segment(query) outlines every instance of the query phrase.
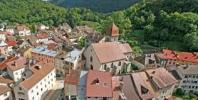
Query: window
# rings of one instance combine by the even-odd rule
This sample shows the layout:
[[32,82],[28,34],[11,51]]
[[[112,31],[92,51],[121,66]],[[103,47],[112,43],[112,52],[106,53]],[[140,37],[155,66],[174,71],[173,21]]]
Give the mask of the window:
[[41,92],[43,90],[41,87]]
[[19,86],[19,90],[22,90],[21,86],[20,88]]
[[5,93],[4,96],[7,96],[7,93]]
[[112,69],[114,65],[112,62],[111,65]]
[[31,92],[33,93],[33,89]]
[[38,91],[37,94],[38,95],[39,95]]
[[90,58],[91,63],[93,60],[92,55]]
[[121,66],[121,62],[120,63],[119,61],[118,66]]
[[105,71],[107,69],[107,65],[105,63],[104,68]]

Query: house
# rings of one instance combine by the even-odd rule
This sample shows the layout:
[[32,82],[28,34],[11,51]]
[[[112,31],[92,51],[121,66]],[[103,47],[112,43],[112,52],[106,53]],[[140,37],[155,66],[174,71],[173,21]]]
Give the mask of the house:
[[6,26],[5,31],[6,32],[12,33],[10,34],[13,35],[15,34],[15,27],[13,26]]
[[86,85],[86,96],[87,100],[111,100],[113,96],[112,93],[112,82],[111,77],[112,79],[111,73],[107,72],[99,71],[90,70],[89,72],[88,70]]
[[8,55],[7,48],[7,43],[5,43],[5,41],[0,40],[0,53],[4,55]]
[[16,100],[42,100],[42,99],[49,90],[52,90],[55,84],[56,79],[55,74],[55,68],[53,64],[47,63],[39,62],[30,67],[26,69],[23,75],[23,80],[18,84],[14,87],[14,91]]
[[16,33],[20,36],[26,36],[31,35],[31,32],[29,28],[25,25],[17,25],[16,28]]
[[167,66],[165,67],[178,65],[193,64],[198,64],[198,54],[195,52],[184,52],[174,51],[166,49],[163,49],[161,53],[156,53],[156,56],[159,61],[159,64],[162,66]]
[[113,22],[112,25],[111,25],[107,28],[106,33],[111,42],[116,41],[118,41],[119,37],[119,29]]
[[177,81],[171,73],[170,73],[164,68],[157,68],[153,69],[150,69],[146,70],[146,72],[147,76],[154,88],[154,92],[155,91],[158,93],[156,94],[155,95],[155,99],[160,100],[168,99],[168,98],[172,97],[172,94],[174,90],[175,86],[177,82]]
[[129,68],[130,61],[133,57],[132,56],[132,50],[128,43],[124,43],[124,44],[117,42],[106,42],[102,43],[94,43],[89,46],[84,52],[84,54],[86,61],[86,65],[85,63],[86,68],[94,70],[109,71],[113,73],[117,73],[121,72],[122,68],[123,69],[131,70]]
[[34,48],[32,48],[32,58],[38,61],[41,61],[46,63],[50,63],[54,65],[55,63],[55,57],[57,56],[58,52],[51,50],[48,49],[47,46],[38,46]]
[[75,70],[70,70],[69,74],[66,74],[65,80],[64,83],[65,83],[64,86],[65,99],[68,100],[70,100],[77,99],[78,95],[78,91],[77,93],[78,89],[79,80],[80,78],[79,79],[80,76],[80,72]]
[[6,36],[11,34],[7,32],[0,32],[0,40],[5,41],[6,40]]
[[17,59],[17,57],[13,57],[11,56],[9,57],[8,57],[1,62],[0,65],[0,71],[5,71],[8,72],[6,71],[8,66],[7,67],[7,63]]
[[24,37],[24,42],[28,42],[24,44],[28,44],[27,43],[31,46],[37,46],[38,44],[36,41],[39,39],[34,35],[29,35]]
[[65,78],[64,91],[65,99],[68,100],[72,100],[74,99],[77,100],[75,99],[80,100],[86,100],[86,87],[87,73],[89,72],[85,71],[80,71],[74,70],[70,70],[69,74],[67,74]]
[[66,33],[70,33],[72,30],[72,28],[66,23],[61,24],[63,25],[59,25],[57,31],[62,31]]
[[[115,76],[112,78],[112,82],[117,85],[114,85],[114,86],[113,92],[114,96],[113,100],[168,100],[172,97],[172,93],[176,84],[177,81],[166,69],[162,68],[157,68],[153,69],[147,69],[143,71],[132,73],[128,75],[116,76]],[[116,89],[115,86],[116,86],[118,87]],[[164,74],[161,74],[162,73]],[[121,84],[118,84],[119,83]],[[116,90],[118,91],[115,91]],[[120,99],[121,98],[123,99]]]
[[84,65],[81,65],[82,55],[83,49],[81,50],[75,49],[70,52],[68,52],[65,58],[65,61],[66,65],[70,66],[72,67],[68,67],[73,69],[75,69],[73,70],[79,69]]
[[77,70],[82,68],[82,65],[83,67],[85,62],[86,61],[82,60],[82,53],[84,49],[80,50],[75,48],[73,50],[69,50],[65,52],[63,51],[62,51],[56,56],[55,61],[55,66],[57,66],[56,68],[57,74],[59,74],[61,76],[65,76],[65,73],[66,75],[69,71],[69,69]]
[[198,65],[180,65],[182,66],[177,66],[176,70],[177,74],[178,76],[179,74],[180,79],[181,79],[178,87],[185,91],[186,92],[190,92],[190,91],[194,92],[198,92]]
[[28,65],[26,59],[27,58],[22,57],[20,57],[16,59],[7,63],[6,62],[7,67],[7,71],[9,76],[16,82],[17,82],[22,78],[22,74],[25,70],[25,67],[29,66]]
[[[136,90],[137,94],[138,94],[140,99],[143,100],[153,100],[151,99],[155,98],[155,93],[153,87],[152,89],[152,84],[147,80],[149,80],[149,76],[148,78],[145,72],[139,72],[137,73],[132,73],[132,79],[134,83]],[[157,99],[160,100],[165,100],[163,99]]]
[[36,42],[39,43],[47,42],[48,40],[48,36],[49,38],[48,33],[44,32],[41,32],[36,34],[37,39]]
[[49,27],[42,24],[39,24],[37,27],[38,30],[40,31],[44,30],[49,29]]
[[13,47],[17,46],[17,41],[16,41],[14,36],[7,36],[6,40],[7,46],[7,51],[10,53],[14,52],[13,51]]
[[121,76],[113,76],[112,79],[112,83],[113,99],[111,100],[142,100],[139,97],[134,84],[132,80],[132,76],[130,75],[125,75]]
[[3,100],[12,100],[11,88],[5,85],[0,85],[0,99]]

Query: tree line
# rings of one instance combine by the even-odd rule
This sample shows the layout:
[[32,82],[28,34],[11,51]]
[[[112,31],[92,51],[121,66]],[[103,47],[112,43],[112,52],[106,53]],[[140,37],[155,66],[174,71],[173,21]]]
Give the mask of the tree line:
[[73,27],[80,25],[87,25],[93,28],[102,33],[101,35],[105,34],[105,29],[113,22],[120,28],[121,36],[121,40],[125,40],[131,45],[132,45],[136,52],[142,53],[140,47],[143,45],[148,45],[161,48],[168,48],[176,50],[191,51],[198,51],[198,0],[142,0],[125,10],[120,11],[116,11],[109,13],[101,13],[84,8],[64,8],[56,6],[50,3],[39,0],[0,0],[0,21],[5,22],[5,21],[10,24],[23,23],[33,26],[36,24],[41,23],[50,26],[56,26],[62,23],[66,22]]

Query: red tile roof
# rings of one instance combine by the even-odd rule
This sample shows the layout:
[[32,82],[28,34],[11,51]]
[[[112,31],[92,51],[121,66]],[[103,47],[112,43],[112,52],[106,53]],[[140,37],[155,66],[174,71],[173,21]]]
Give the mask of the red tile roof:
[[152,69],[146,70],[147,75],[148,73],[148,78],[149,76],[152,80],[152,82],[154,82],[157,86],[159,88],[164,88],[171,85],[175,84],[177,81],[173,76],[174,75],[172,75],[164,68],[155,68],[157,69]]
[[136,88],[139,95],[142,100],[149,100],[153,98],[154,98],[154,91],[150,82],[149,81],[149,80],[145,72],[139,72],[135,73],[132,73],[133,80]]
[[20,57],[16,59],[7,63],[6,65],[8,66],[8,69],[12,70],[10,71],[15,71],[19,69],[27,67],[26,66],[27,62],[25,57]]
[[10,79],[0,76],[0,83],[7,84],[13,83],[14,81]]
[[198,53],[184,52],[179,52],[166,49],[165,48],[162,52],[162,54],[158,54],[158,58],[159,57],[163,59],[177,60],[182,61],[190,62],[194,63],[198,63]]
[[0,34],[10,35],[8,36],[12,35],[12,33],[3,31],[4,32],[0,31]]
[[[41,62],[36,64],[30,69],[33,71],[33,75],[28,78],[22,82],[20,83],[20,87],[21,86],[26,89],[30,89],[35,85],[41,80],[48,74],[53,70],[54,70],[55,67],[51,64],[47,63],[47,64]],[[39,70],[34,67],[39,65],[40,66],[42,67],[39,69]]]
[[37,38],[39,39],[43,39],[48,38],[48,33],[44,32],[43,32],[36,34]]
[[110,72],[106,72],[100,71],[90,70],[88,73],[87,77],[86,92],[86,97],[112,97],[112,84],[111,79],[112,77]]
[[7,63],[17,59],[17,57],[11,57],[7,59],[0,63],[0,70],[3,70],[7,68],[7,66],[8,68]]
[[134,87],[132,80],[131,75],[126,75],[124,76],[123,77],[123,89],[122,90],[127,99],[128,100],[141,100],[138,95],[135,89],[135,85]]
[[78,84],[80,75],[79,76],[79,71],[74,70],[70,70],[69,74],[66,75],[65,79],[65,83],[68,84],[77,85]]
[[16,46],[17,44],[17,42],[14,36],[7,36],[6,38],[6,42],[8,45],[9,46]]
[[[100,62],[101,63],[105,63],[114,61],[121,60],[125,59],[127,57],[123,54],[126,52],[131,51],[128,47],[126,48],[124,48],[123,44],[121,44],[117,42],[106,42],[102,43],[96,43],[92,44],[92,46]],[[127,44],[124,44],[125,45]]]
[[4,85],[0,85],[0,95],[1,95],[9,91],[11,91],[11,90],[8,86]]
[[53,50],[57,48],[58,46],[58,44],[54,43],[50,43],[48,44],[47,45],[47,46],[49,50]]
[[119,36],[119,29],[114,23],[107,29],[107,33],[111,35],[112,36]]
[[9,41],[7,41],[5,42],[9,45],[7,46],[16,46],[17,45],[17,41],[13,40]]

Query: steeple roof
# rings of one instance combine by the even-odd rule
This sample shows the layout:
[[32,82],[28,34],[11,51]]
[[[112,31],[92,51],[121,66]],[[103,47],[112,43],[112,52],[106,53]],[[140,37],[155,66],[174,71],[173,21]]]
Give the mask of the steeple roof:
[[119,29],[113,22],[112,25],[110,25],[106,32],[108,35],[113,36],[119,36]]

